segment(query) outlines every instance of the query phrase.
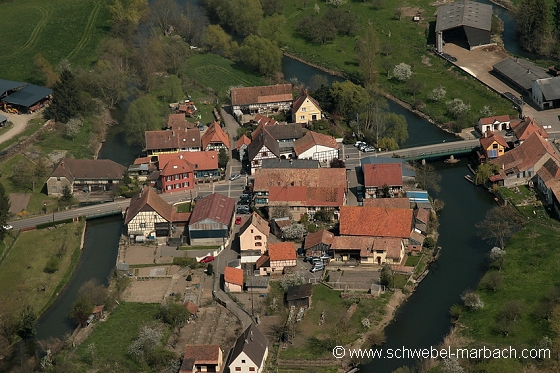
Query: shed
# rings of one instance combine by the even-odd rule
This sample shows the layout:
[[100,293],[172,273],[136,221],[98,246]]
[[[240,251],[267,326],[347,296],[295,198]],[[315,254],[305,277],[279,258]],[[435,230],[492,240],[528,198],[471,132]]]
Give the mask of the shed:
[[102,317],[103,319],[104,311],[104,305],[98,305],[93,309],[92,314],[93,315],[95,320],[100,320]]
[[215,193],[198,200],[190,217],[188,228],[191,245],[219,245],[224,243],[228,239],[231,228],[235,205],[234,199]]
[[287,292],[286,299],[288,306],[303,307],[309,308],[311,306],[312,290],[312,284],[304,284],[302,285],[292,286],[288,288]]
[[492,73],[496,75],[505,82],[520,93],[529,93],[532,89],[532,82],[539,79],[545,79],[551,76],[547,74],[546,70],[525,59],[508,57],[492,66]]
[[5,102],[10,104],[15,105],[27,111],[34,111],[40,107],[36,107],[37,104],[48,99],[52,94],[52,89],[47,88],[34,85],[30,84],[22,88],[7,96],[2,99]]
[[444,35],[446,40],[470,50],[478,46],[487,45],[491,43],[492,6],[468,0],[463,0],[440,6],[437,10],[437,18],[435,30],[436,36],[436,49],[440,54],[443,50]]
[[247,289],[248,292],[265,293],[269,292],[269,287],[270,277],[266,276],[248,276],[246,279],[245,285]]
[[0,114],[0,127],[2,127],[6,125],[8,120],[8,118]]

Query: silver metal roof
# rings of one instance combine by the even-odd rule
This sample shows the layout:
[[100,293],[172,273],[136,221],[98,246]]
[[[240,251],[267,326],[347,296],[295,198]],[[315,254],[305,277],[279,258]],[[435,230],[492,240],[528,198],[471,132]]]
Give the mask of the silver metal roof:
[[530,90],[532,86],[532,81],[539,79],[545,79],[550,77],[543,68],[540,67],[527,60],[508,57],[492,66],[494,70],[507,77],[526,90]]
[[545,100],[550,101],[560,99],[560,76],[556,77],[545,79],[540,79],[536,80],[536,83],[539,87],[543,94]]
[[437,10],[436,32],[447,30],[462,26],[468,26],[484,30],[490,31],[491,27],[492,13],[492,6],[468,0],[461,1],[441,6]]

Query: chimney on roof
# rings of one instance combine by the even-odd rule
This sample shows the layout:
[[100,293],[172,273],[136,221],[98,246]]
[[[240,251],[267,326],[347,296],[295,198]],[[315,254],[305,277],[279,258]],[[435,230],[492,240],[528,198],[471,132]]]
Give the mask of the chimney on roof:
[[183,154],[179,155],[179,159],[183,159],[183,155],[181,155]]
[[531,72],[531,70],[529,69],[527,69],[527,74],[530,74]]
[[253,333],[251,329],[250,334],[250,339],[252,342],[253,338]]

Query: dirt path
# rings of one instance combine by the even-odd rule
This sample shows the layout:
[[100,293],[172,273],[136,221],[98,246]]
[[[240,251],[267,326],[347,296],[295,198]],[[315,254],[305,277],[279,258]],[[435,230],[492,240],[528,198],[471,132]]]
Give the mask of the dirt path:
[[8,118],[9,121],[13,123],[13,126],[10,128],[5,128],[0,131],[0,144],[14,137],[25,130],[28,122],[32,119],[38,116],[41,112],[37,112],[30,114],[13,114],[2,112],[2,115]]

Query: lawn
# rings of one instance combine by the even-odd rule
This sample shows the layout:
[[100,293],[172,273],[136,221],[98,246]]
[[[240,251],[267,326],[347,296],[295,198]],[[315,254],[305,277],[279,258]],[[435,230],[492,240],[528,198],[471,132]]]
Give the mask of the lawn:
[[174,206],[176,207],[178,213],[179,212],[183,213],[186,212],[191,212],[191,203],[189,202],[184,202],[186,203],[175,204]]
[[[195,54],[189,57],[181,68],[181,73],[189,77],[200,84],[199,89],[205,89],[215,93],[222,99],[227,98],[230,87],[263,85],[266,83],[259,76],[229,60],[212,53],[201,53]],[[188,94],[192,95],[189,88]],[[195,99],[197,107],[199,105]]]
[[[453,119],[447,114],[444,102],[434,102],[428,99],[429,92],[440,85],[446,89],[447,93],[445,101],[458,97],[471,106],[470,114],[475,118],[479,118],[479,111],[488,104],[495,113],[515,114],[511,103],[491,91],[477,81],[442,59],[431,54],[429,44],[434,42],[427,37],[427,31],[431,23],[435,22],[435,7],[427,0],[418,0],[405,4],[410,8],[418,8],[422,10],[423,20],[418,24],[411,21],[411,17],[405,16],[400,20],[395,15],[396,10],[403,6],[403,2],[382,2],[381,9],[375,9],[371,2],[350,1],[342,7],[357,15],[358,33],[356,37],[338,36],[334,41],[321,45],[306,41],[294,32],[303,16],[312,15],[316,17],[313,4],[309,3],[305,9],[301,9],[301,2],[297,0],[287,0],[282,14],[286,17],[286,22],[280,32],[281,47],[287,52],[298,56],[311,63],[323,66],[330,70],[340,71],[351,77],[357,77],[359,73],[358,62],[355,51],[355,41],[360,39],[360,34],[368,23],[372,24],[376,31],[380,47],[388,53],[377,59],[378,84],[379,88],[410,103],[420,100],[427,105],[423,110],[437,121],[443,123]],[[413,67],[413,76],[424,83],[425,87],[414,96],[408,90],[408,85],[387,77],[387,71],[381,66],[388,61],[393,66],[403,62]],[[330,5],[320,2],[321,11],[319,16],[328,10]]]
[[[357,339],[360,333],[367,331],[362,325],[363,318],[368,318],[371,324],[374,325],[381,320],[385,306],[391,294],[385,294],[378,298],[358,300],[347,300],[340,297],[341,292],[332,290],[321,284],[313,285],[312,305],[303,318],[301,322],[295,325],[295,337],[292,344],[280,352],[280,359],[307,359],[311,360],[332,358],[332,348],[336,345],[346,345]],[[324,325],[319,325],[322,313],[324,313]]]
[[[553,287],[558,285],[557,275],[560,264],[560,253],[554,249],[560,237],[560,233],[530,222],[510,240],[505,250],[507,254],[504,266],[500,273],[503,279],[501,287],[496,291],[479,289],[479,293],[484,303],[484,308],[474,311],[464,312],[459,321],[464,327],[460,329],[467,337],[471,338],[479,345],[502,347],[511,345],[515,347],[522,346],[536,346],[544,336],[548,336],[553,340],[557,338],[550,328],[549,322],[542,318],[537,316],[541,303],[550,292]],[[512,322],[508,336],[497,329],[500,312],[508,301],[516,300],[521,303],[521,314],[516,321]],[[497,359],[496,364],[501,364],[501,359]],[[494,371],[505,371],[498,368]]]
[[32,75],[33,57],[40,52],[54,66],[58,65],[62,60],[66,59],[72,64],[87,65],[93,63],[96,59],[96,47],[100,39],[108,33],[108,27],[109,13],[106,0],[85,0],[81,1],[63,0],[42,1],[36,0],[21,0],[23,1],[5,2],[0,4],[0,48],[3,52],[0,61],[1,78],[12,80],[21,80],[41,84],[37,76]]
[[[0,281],[3,285],[0,289],[0,313],[10,312],[15,313],[26,305],[31,305],[37,313],[43,310],[57,291],[60,291],[59,283],[63,280],[67,281],[70,267],[76,261],[80,251],[81,236],[84,225],[83,221],[78,223],[66,224],[51,230],[39,230],[21,233],[13,247],[6,255],[0,266]],[[50,275],[44,271],[48,261],[59,252],[64,242],[66,249],[64,253],[60,253],[59,266],[58,270]]]
[[42,127],[45,122],[45,120],[41,118],[35,118],[30,120],[25,129],[25,130],[16,136],[8,140],[1,143],[0,146],[0,151],[10,148],[10,147],[19,143],[23,141],[28,137],[34,133],[40,128]]
[[[146,323],[153,321],[159,304],[139,303],[131,303],[121,302],[121,304],[111,313],[106,322],[101,322],[97,324],[91,334],[77,349],[77,355],[85,360],[89,358],[88,347],[93,344],[95,347],[95,365],[99,367],[117,366],[130,367],[125,371],[142,371],[135,360],[128,357],[128,348],[134,339],[136,339],[141,326]],[[135,367],[138,369],[130,369]]]

